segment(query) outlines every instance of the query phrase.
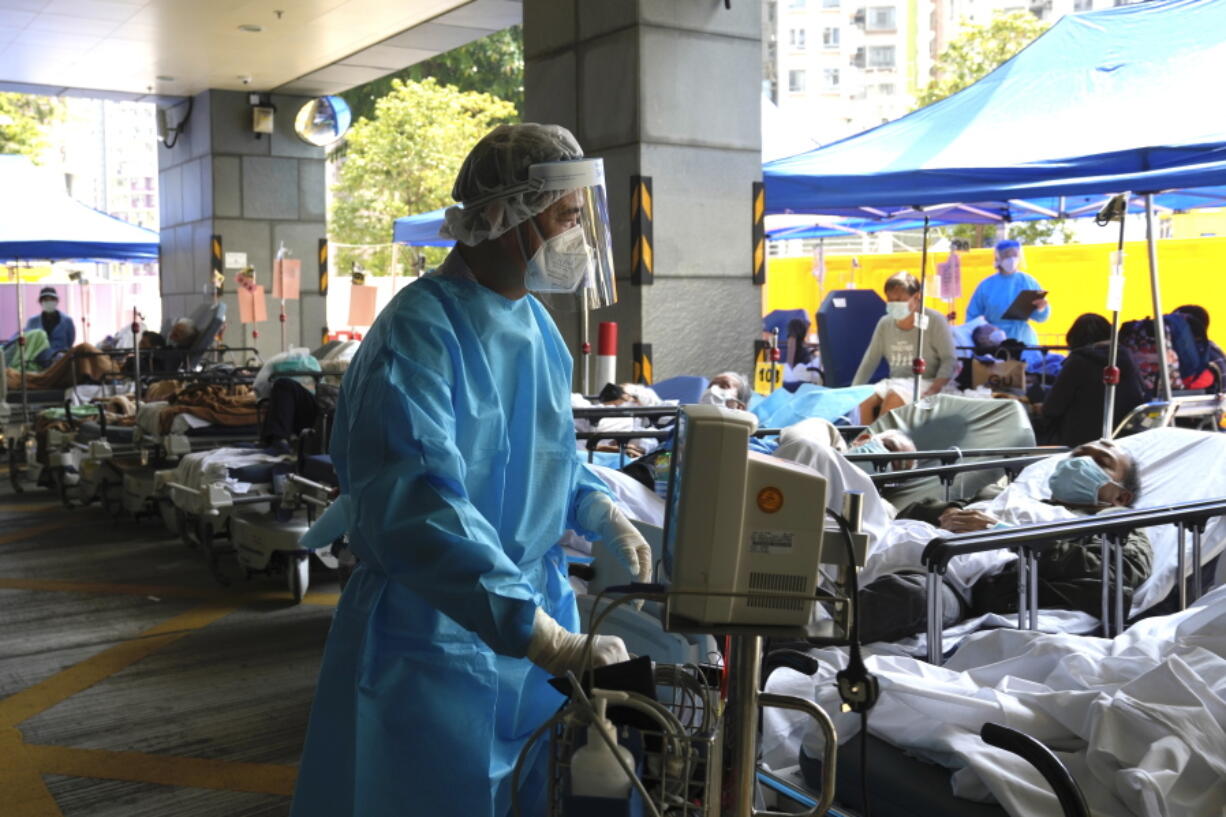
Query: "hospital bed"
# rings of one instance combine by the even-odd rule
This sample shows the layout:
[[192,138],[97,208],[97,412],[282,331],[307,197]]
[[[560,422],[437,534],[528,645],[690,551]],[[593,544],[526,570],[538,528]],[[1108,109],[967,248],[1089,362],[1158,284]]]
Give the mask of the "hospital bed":
[[[988,551],[1007,549],[1016,551],[1018,562],[1018,629],[1037,629],[1039,557],[1058,541],[1067,539],[1096,540],[1104,546],[1102,564],[1102,607],[1101,620],[1105,634],[1117,635],[1124,630],[1129,615],[1125,609],[1122,576],[1122,535],[1137,529],[1168,525],[1177,525],[1179,538],[1177,576],[1187,576],[1187,533],[1192,537],[1192,602],[1200,595],[1204,532],[1210,520],[1226,516],[1226,497],[1097,515],[1077,520],[1028,525],[970,533],[940,536],[926,546],[922,560],[927,573],[928,619],[927,637],[928,661],[938,665],[944,657],[943,634],[941,626],[943,599],[939,589],[941,578],[953,558]],[[1186,608],[1188,601],[1188,583],[1179,581],[1180,609]]]
[[[926,451],[955,448],[992,450],[1011,448],[1033,448],[1036,442],[1034,432],[1024,407],[1016,401],[1007,399],[979,399],[940,394],[894,410],[877,419],[868,429],[874,433],[894,429],[907,433],[918,448]],[[912,479],[900,484],[884,486],[883,497],[898,507],[947,491],[951,499],[969,499],[1004,475],[1003,468],[966,470],[946,489],[937,475],[930,475],[925,479]]]
[[[956,670],[978,664],[962,654],[985,642],[1006,646],[1015,640],[993,637],[1015,631],[1020,638],[1032,633],[1035,639],[1060,638],[1062,642],[1100,644],[1103,640],[1072,635],[1040,636],[1035,632],[1037,574],[1032,567],[1052,540],[1075,538],[1108,540],[1102,585],[1102,613],[1107,635],[1125,639],[1135,628],[1160,627],[1165,618],[1146,618],[1146,612],[1172,588],[1180,609],[1196,610],[1201,598],[1203,569],[1226,540],[1226,475],[1197,468],[1198,480],[1188,481],[1187,461],[1215,461],[1226,453],[1226,446],[1219,435],[1175,429],[1164,429],[1120,441],[1141,463],[1144,507],[1071,520],[958,535],[941,534],[926,544],[921,561],[928,577],[929,614],[924,646],[930,666],[941,667],[950,639],[935,623],[942,620],[940,577],[955,558],[1004,549],[1020,551],[1018,629],[1006,627],[964,642],[950,660]],[[868,740],[874,755],[874,811],[892,797],[900,807],[890,814],[930,813],[999,816],[1003,810],[965,801],[930,803],[928,793],[948,790],[948,770],[916,761],[874,736]],[[1116,540],[1135,528],[1147,528],[1154,554],[1154,572],[1134,593],[1131,610],[1124,609]],[[1029,466],[1012,486],[1037,498],[1055,463],[1048,461]],[[818,778],[814,761],[801,755],[801,768],[789,770],[791,782],[811,787]],[[914,662],[891,645],[881,645],[884,667],[912,666]],[[796,763],[796,745],[785,740],[775,754],[792,752],[786,763]],[[917,690],[930,685],[925,669],[913,669]],[[1221,603],[1225,590],[1218,588],[1210,595]],[[908,697],[896,712],[912,712]],[[949,690],[935,689],[931,694],[934,702]],[[990,701],[1005,690],[991,692],[979,701]],[[987,648],[994,661],[1009,660]],[[780,688],[794,694],[795,682]],[[1048,657],[1037,659],[1044,666],[1052,666]],[[1129,621],[1133,626],[1122,635],[1118,634]],[[827,651],[822,660],[839,660]],[[817,679],[814,690],[830,682]],[[926,725],[924,735],[940,728]],[[1142,634],[1132,640],[1147,643]],[[1048,655],[1036,645],[1037,655]],[[1020,640],[1020,644],[1047,642]]]
[[[1019,597],[1017,630],[1033,630],[1037,624],[1037,560],[1054,541],[1074,538],[1097,539],[1109,545],[1103,564],[1103,622],[1108,622],[1106,636],[1125,637],[1126,614],[1121,583],[1116,579],[1121,571],[1118,548],[1111,545],[1129,531],[1139,528],[1171,524],[1180,526],[1180,575],[1184,570],[1184,532],[1193,533],[1192,564],[1200,561],[1200,538],[1210,521],[1226,516],[1226,497],[1096,516],[1075,520],[939,537],[928,544],[923,558],[928,574],[929,617],[927,661],[939,667],[944,658],[941,621],[940,577],[952,558],[1001,548],[1017,550],[1019,562]],[[890,817],[917,814],[939,814],[957,817],[1004,817],[1009,813],[1000,805],[954,798],[948,782],[952,769],[917,758],[907,750],[871,733],[862,748],[863,733],[843,745],[838,754],[838,789],[847,799],[839,800],[856,809],[861,806],[857,782],[864,771],[861,758],[868,758],[873,813]],[[801,745],[796,756],[799,765],[780,768],[767,783],[808,792],[822,786],[822,765]],[[767,658],[767,667],[784,666],[813,677],[819,673],[819,662],[814,655]],[[1070,775],[1057,794],[1066,813],[1087,813],[1084,798],[1073,796],[1076,785]],[[1059,777],[1067,777],[1067,770],[1040,741],[1014,736],[1039,757],[1046,757],[1045,769],[1061,771]],[[1185,597],[1181,591],[1181,609],[1196,602],[1199,595],[1199,571],[1192,570],[1193,587]],[[891,734],[900,734],[897,713],[914,705],[906,697],[889,719]],[[1173,728],[1168,722],[1142,709],[1158,730]],[[1027,690],[1024,677],[1018,684],[1005,687],[1001,691]],[[1118,680],[1102,691],[1115,696]],[[1067,670],[1077,679],[1081,673],[1074,665]],[[930,706],[945,692],[935,689]],[[1081,690],[1081,680],[1073,683]]]
[[[169,506],[173,506],[178,531],[185,544],[200,550],[213,577],[226,586],[239,576],[286,573],[293,598],[300,602],[309,584],[310,551],[300,546],[300,541],[317,516],[337,495],[335,476],[325,453],[331,420],[329,413],[321,412],[314,428],[298,436],[296,455],[277,456],[251,449],[223,449],[189,453],[181,459],[172,476],[163,479]],[[283,371],[274,377],[323,379],[326,373],[313,371]],[[317,550],[316,554],[328,568],[337,568],[337,558],[328,550]],[[234,553],[235,563],[228,562],[229,554]]]

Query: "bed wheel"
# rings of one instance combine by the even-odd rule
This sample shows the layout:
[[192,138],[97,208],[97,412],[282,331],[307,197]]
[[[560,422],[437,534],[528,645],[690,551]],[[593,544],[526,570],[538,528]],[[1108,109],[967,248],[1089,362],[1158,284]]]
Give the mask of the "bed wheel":
[[[204,516],[197,520],[195,533],[198,545],[202,552],[207,566],[214,579],[222,586],[229,586],[231,582],[230,578],[226,576],[221,565],[221,554],[213,542],[215,534],[213,523]],[[186,526],[185,517],[181,523]]]
[[58,467],[51,470],[51,478],[52,484],[63,506],[67,509],[71,509],[73,506],[70,498],[66,481],[66,475],[64,469]]
[[8,454],[9,476],[10,482],[14,491],[19,494],[24,492],[20,479],[20,473],[18,459],[18,451],[12,441],[10,441]]
[[118,520],[119,511],[122,506],[119,500],[111,497],[111,485],[108,480],[102,479],[98,485],[97,494],[98,499],[105,514],[114,520]]
[[307,555],[290,556],[287,568],[289,588],[295,603],[301,603],[304,598],[309,585],[310,559]]

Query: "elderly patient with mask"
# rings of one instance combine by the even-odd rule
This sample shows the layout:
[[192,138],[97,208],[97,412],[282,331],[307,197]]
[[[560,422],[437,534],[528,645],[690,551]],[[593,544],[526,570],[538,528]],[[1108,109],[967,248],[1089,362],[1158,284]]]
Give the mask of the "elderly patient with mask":
[[[862,638],[867,642],[897,640],[922,631],[926,622],[924,580],[918,560],[924,546],[941,530],[958,533],[1036,523],[1070,520],[1135,505],[1141,494],[1138,463],[1131,455],[1110,441],[1103,440],[1079,446],[1057,464],[1049,480],[1050,499],[1039,500],[1020,491],[1007,490],[994,500],[969,504],[931,500],[905,508],[866,562],[861,583]],[[1008,614],[1017,611],[1017,575],[1014,555],[1000,551],[955,558],[944,578],[946,627],[963,619],[991,613]],[[1101,546],[1069,539],[1058,541],[1041,556],[1039,574],[1039,607],[1046,609],[1078,610],[1096,616],[1101,612]],[[1154,553],[1143,530],[1130,533],[1123,545],[1123,582],[1128,605],[1133,591],[1151,575]]]

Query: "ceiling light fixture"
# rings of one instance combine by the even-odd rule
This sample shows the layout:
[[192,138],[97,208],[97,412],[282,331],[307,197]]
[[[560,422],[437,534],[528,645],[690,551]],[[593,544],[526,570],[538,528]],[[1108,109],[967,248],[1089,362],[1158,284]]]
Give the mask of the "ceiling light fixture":
[[263,31],[263,26],[256,24],[243,24],[238,27],[240,31],[251,33],[259,33]]
[[159,82],[171,82],[175,81],[175,77],[170,75],[157,75],[156,78]]

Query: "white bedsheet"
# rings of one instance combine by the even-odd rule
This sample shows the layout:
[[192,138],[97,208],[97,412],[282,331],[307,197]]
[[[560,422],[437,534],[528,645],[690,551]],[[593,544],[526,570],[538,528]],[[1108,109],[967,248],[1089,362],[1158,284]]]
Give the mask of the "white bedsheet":
[[[169,403],[164,401],[142,403],[137,416],[137,424],[143,433],[151,438],[158,439],[164,436],[160,429],[160,416],[162,411]],[[190,430],[210,426],[212,423],[189,413],[180,413],[175,416],[170,427],[169,434],[183,434]]]
[[[1218,817],[1226,812],[1226,588],[1217,588],[1183,613],[1143,620],[1113,640],[1002,629],[973,635],[947,665],[939,668],[905,656],[871,654],[866,663],[881,680],[882,696],[868,719],[872,733],[927,759],[957,770],[951,777],[954,794],[980,802],[994,798],[1015,816],[1059,814],[1054,797],[1035,771],[1012,754],[986,746],[976,735],[984,722],[994,721],[1022,730],[1057,750],[1082,788],[1094,815],[1161,817]],[[847,660],[841,650],[819,650],[822,668],[812,679],[785,668],[772,674],[767,690],[817,700],[835,719],[841,741],[858,731],[858,717],[840,714],[833,675]],[[820,755],[810,721],[780,709],[764,711],[763,750],[771,769],[794,765],[802,739],[810,755]]]
[[210,484],[223,484],[235,494],[249,493],[254,487],[268,485],[265,483],[256,484],[243,482],[230,476],[228,470],[254,464],[290,461],[294,458],[289,455],[280,456],[266,454],[259,450],[240,448],[222,448],[192,453],[184,456],[175,468],[175,481],[192,488],[199,490]]

